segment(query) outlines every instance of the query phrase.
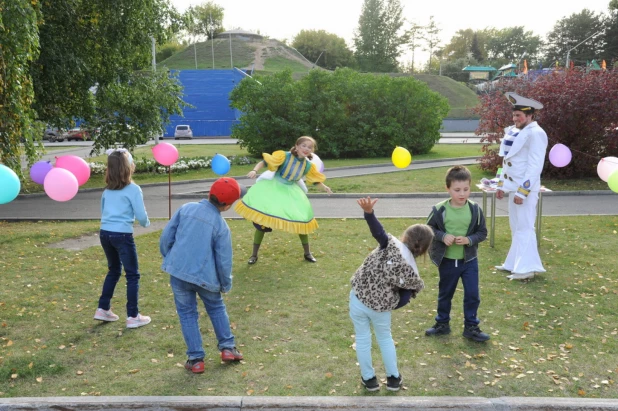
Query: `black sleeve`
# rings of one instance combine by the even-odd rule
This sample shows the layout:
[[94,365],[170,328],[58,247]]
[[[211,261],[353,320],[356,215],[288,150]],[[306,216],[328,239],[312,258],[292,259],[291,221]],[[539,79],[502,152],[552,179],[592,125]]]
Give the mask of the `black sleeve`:
[[375,212],[369,214],[364,212],[364,217],[369,227],[373,237],[378,241],[381,250],[382,249],[386,248],[388,243],[388,236],[383,227],[375,215]]
[[413,290],[409,289],[401,289],[400,287],[399,291],[400,299],[398,304],[396,308],[394,309],[398,309],[408,304],[412,296]]

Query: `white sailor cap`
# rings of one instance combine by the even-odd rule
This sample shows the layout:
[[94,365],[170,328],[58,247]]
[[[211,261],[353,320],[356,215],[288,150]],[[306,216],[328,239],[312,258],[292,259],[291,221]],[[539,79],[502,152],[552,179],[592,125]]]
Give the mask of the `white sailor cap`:
[[511,92],[506,92],[505,95],[509,101],[513,106],[513,111],[521,111],[525,113],[534,113],[535,110],[543,109],[543,104],[535,100],[528,98],[523,97],[515,93]]

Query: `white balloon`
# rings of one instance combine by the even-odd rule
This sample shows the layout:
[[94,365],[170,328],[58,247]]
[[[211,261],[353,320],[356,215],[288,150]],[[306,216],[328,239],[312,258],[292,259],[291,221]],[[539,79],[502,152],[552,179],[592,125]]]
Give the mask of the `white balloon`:
[[609,156],[609,157],[602,158],[599,162],[597,166],[597,172],[599,176],[603,181],[607,182],[610,175],[614,171],[618,169],[618,157]]
[[312,158],[310,161],[314,164],[315,164],[318,171],[322,173],[324,170],[324,164],[317,154],[313,153],[312,154]]

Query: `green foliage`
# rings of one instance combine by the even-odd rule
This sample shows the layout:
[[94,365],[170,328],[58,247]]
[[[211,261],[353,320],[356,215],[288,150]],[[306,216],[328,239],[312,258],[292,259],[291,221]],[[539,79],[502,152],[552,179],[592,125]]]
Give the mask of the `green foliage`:
[[317,138],[320,156],[326,158],[382,157],[390,155],[394,147],[399,145],[407,148],[415,154],[428,152],[440,137],[439,130],[442,119],[449,110],[447,100],[429,89],[426,84],[411,77],[394,77],[380,75],[362,74],[349,69],[337,69],[333,74],[314,69],[299,81],[294,82],[289,71],[258,79],[261,83],[247,78],[230,94],[231,105],[244,113],[239,124],[234,127],[232,134],[251,155],[258,156],[262,153],[291,147],[300,135],[310,135]]
[[167,43],[158,47],[157,46],[156,58],[156,62],[161,62],[165,60],[186,47],[176,42],[170,42],[172,43]]
[[487,54],[487,58],[493,61],[497,61],[501,64],[505,64],[509,62],[517,62],[525,51],[529,59],[539,57],[543,43],[540,37],[536,35],[531,31],[525,31],[523,26],[517,26],[501,29],[489,29],[486,47]]
[[[580,13],[574,13],[560,20],[555,24],[553,29],[547,36],[547,44],[546,59],[550,65],[557,61],[561,62],[564,65],[567,53],[570,49],[569,58],[576,65],[585,65],[586,61],[598,58],[603,49],[603,45],[597,36],[587,39],[589,37],[598,32],[602,26],[603,18],[602,14],[598,14],[587,9],[583,9]],[[573,47],[585,40],[586,41],[573,50]]]
[[429,52],[429,57],[428,66],[431,67],[433,55],[436,50],[439,46],[441,41],[439,36],[441,31],[434,19],[434,16],[430,16],[429,24],[425,26],[423,32],[422,30],[421,38],[425,43],[423,50]]
[[24,151],[30,163],[34,162],[36,158],[36,150],[35,141],[40,141],[42,129],[38,127],[32,127],[36,118],[36,113],[31,107],[35,97],[32,81],[26,69],[37,59],[39,46],[38,27],[41,18],[40,3],[28,0],[0,0],[0,162],[12,169],[21,177],[20,144],[23,137],[24,143]]
[[212,1],[209,1],[200,5],[189,7],[184,16],[185,27],[188,33],[194,36],[204,36],[211,37],[225,31],[223,27],[224,8],[220,6]]
[[402,53],[402,46],[408,42],[408,33],[401,33],[404,20],[402,16],[403,10],[399,0],[364,0],[362,10],[354,40],[355,46],[355,56],[361,71],[370,72],[396,72],[399,68],[398,58]]
[[301,30],[293,39],[292,46],[310,61],[317,62],[318,66],[333,70],[339,67],[353,67],[355,63],[352,51],[348,48],[344,39],[334,34],[321,30]]
[[131,72],[126,82],[114,82],[102,85],[98,89],[95,96],[96,103],[94,115],[85,124],[85,128],[98,129],[92,150],[94,154],[121,143],[123,147],[132,148],[139,144],[144,144],[153,136],[161,134],[162,124],[168,123],[171,115],[180,114],[186,105],[182,100],[183,89],[176,77],[171,75],[168,70],[160,70],[156,72]]

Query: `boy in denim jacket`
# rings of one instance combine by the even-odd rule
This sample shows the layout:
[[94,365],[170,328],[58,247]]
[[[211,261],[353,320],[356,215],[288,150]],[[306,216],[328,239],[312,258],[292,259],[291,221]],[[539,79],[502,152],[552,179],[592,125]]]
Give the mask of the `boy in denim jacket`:
[[201,298],[214,329],[223,361],[239,361],[244,358],[235,346],[235,339],[230,327],[229,320],[222,294],[230,291],[232,286],[232,245],[230,229],[220,213],[231,208],[234,202],[242,196],[243,188],[232,178],[219,178],[211,185],[208,200],[184,204],[173,216],[163,231],[160,240],[160,251],[163,257],[162,269],[170,274],[170,282],[183,335],[187,348],[188,359],[184,368],[195,373],[203,373],[205,354],[198,322],[199,316],[197,304],[197,295]]
[[478,244],[486,239],[487,233],[483,212],[477,204],[469,200],[471,181],[470,171],[464,166],[453,166],[446,173],[446,188],[450,198],[435,205],[426,223],[433,229],[435,235],[429,254],[432,261],[439,268],[439,290],[436,321],[434,326],[425,331],[427,336],[450,334],[451,330],[449,324],[452,299],[461,277],[464,290],[463,306],[464,316],[464,337],[480,342],[490,340],[489,335],[481,331],[478,325],[477,311],[480,304],[478,263],[477,254]]

